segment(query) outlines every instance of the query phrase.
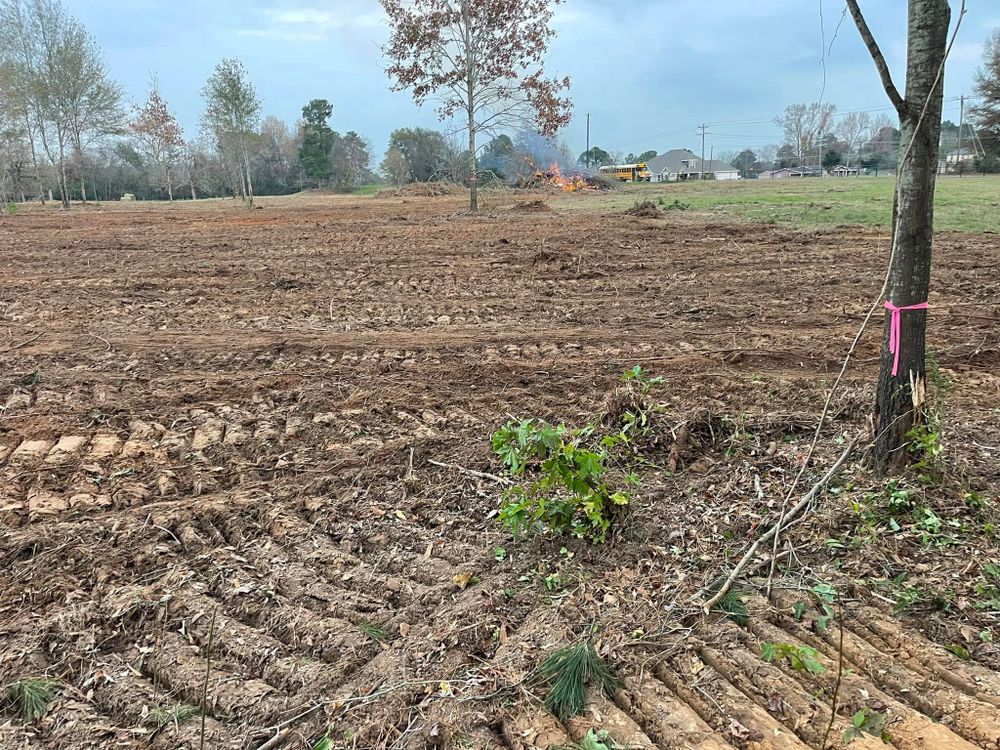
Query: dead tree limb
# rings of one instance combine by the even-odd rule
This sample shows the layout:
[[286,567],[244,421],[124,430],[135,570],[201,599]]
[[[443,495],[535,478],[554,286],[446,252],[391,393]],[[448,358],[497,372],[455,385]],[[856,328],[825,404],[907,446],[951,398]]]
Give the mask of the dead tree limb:
[[466,475],[483,479],[488,479],[501,484],[511,484],[510,480],[493,474],[472,470],[456,464],[440,462],[432,459],[428,459],[428,463],[438,467],[452,469]]
[[[820,490],[827,485],[854,450],[859,439],[856,435],[849,443],[843,452],[824,475],[810,489],[784,516],[786,526],[813,501]],[[779,526],[775,524],[754,542],[733,569],[719,590],[703,605],[706,612],[710,611],[716,604],[724,598],[745,567],[752,559],[762,544],[772,539],[779,530]]]

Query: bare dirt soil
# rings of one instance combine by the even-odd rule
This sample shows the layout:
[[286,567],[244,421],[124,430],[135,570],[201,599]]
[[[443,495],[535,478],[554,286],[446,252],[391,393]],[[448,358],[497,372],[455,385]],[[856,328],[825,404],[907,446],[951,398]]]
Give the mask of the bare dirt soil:
[[[2,748],[200,748],[209,748],[311,747],[326,733],[333,748],[570,748],[594,728],[610,748],[821,748],[838,695],[828,747],[839,747],[855,713],[884,715],[890,743],[900,749],[1000,748],[1000,590],[992,590],[987,563],[998,563],[995,505],[1000,489],[1000,244],[996,235],[939,235],[930,321],[944,453],[925,482],[910,476],[888,487],[870,476],[859,453],[806,519],[783,535],[779,576],[769,598],[755,580],[740,584],[750,615],[748,628],[697,607],[699,589],[726,570],[772,521],[807,448],[827,388],[881,280],[886,238],[851,227],[806,233],[761,225],[714,222],[689,211],[652,219],[593,211],[523,210],[532,194],[493,199],[481,216],[465,215],[462,196],[266,199],[252,212],[226,202],[113,206],[21,213],[0,226],[0,685],[43,676],[58,682],[46,716],[25,725],[8,705],[0,716]],[[623,370],[638,364],[663,378],[628,520],[605,546],[546,536],[515,541],[494,519],[501,493],[489,436],[510,417],[536,416],[577,426],[607,409]],[[538,703],[546,690],[526,679],[551,650],[589,635],[624,684],[611,698],[596,693],[583,716],[560,723]],[[878,331],[864,340],[806,479],[811,484],[869,417]],[[760,657],[765,642],[816,648],[816,673]],[[825,623],[817,583],[836,587],[835,615]],[[866,734],[850,747],[884,747]]]

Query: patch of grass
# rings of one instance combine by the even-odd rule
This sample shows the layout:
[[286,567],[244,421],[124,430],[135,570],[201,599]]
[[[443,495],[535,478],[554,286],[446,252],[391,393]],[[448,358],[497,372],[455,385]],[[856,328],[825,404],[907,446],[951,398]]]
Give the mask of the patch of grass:
[[159,707],[153,710],[150,714],[151,721],[159,728],[169,725],[180,726],[191,719],[201,715],[201,709],[197,706],[189,704],[179,704],[169,708],[163,708]]
[[42,374],[38,369],[31,372],[14,376],[13,381],[15,385],[27,388],[33,387],[42,381]]
[[[715,611],[723,613],[742,628],[747,628],[749,624],[749,614],[744,599],[744,593],[734,588],[729,590],[719,602]],[[714,595],[721,589],[725,582],[725,577],[721,577],[712,584],[707,590],[707,594]]]
[[57,681],[46,678],[23,678],[8,684],[6,691],[6,703],[27,723],[31,723],[42,717],[47,711],[54,694],[59,685]]
[[545,700],[545,707],[559,719],[566,720],[581,713],[586,703],[586,690],[589,685],[594,685],[610,696],[620,683],[613,673],[605,664],[590,641],[586,641],[558,650],[547,657],[539,666],[534,675],[534,681],[549,683],[550,688]]
[[[621,190],[596,196],[591,200],[582,200],[572,194],[555,198],[561,210],[593,210],[596,201],[600,210],[622,211],[637,200],[657,200],[685,202],[693,210],[760,223],[786,225],[804,229],[828,228],[851,224],[889,230],[895,182],[894,176],[864,177],[852,178],[814,178],[781,180],[695,181],[668,183],[644,183],[624,186]],[[996,230],[996,206],[1000,201],[1000,174],[986,176],[938,177],[935,191],[935,230],[983,233]]]
[[382,627],[365,619],[357,626],[359,631],[364,635],[370,639],[377,642],[385,642],[387,635],[387,631]]

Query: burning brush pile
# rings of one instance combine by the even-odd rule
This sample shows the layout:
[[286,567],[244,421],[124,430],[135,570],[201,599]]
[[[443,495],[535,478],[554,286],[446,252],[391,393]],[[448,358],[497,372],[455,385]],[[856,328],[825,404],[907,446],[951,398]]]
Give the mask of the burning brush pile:
[[612,181],[600,174],[587,174],[579,172],[563,175],[557,163],[553,163],[545,170],[538,170],[531,177],[521,178],[519,188],[530,188],[556,187],[566,192],[585,191],[610,190],[613,186]]

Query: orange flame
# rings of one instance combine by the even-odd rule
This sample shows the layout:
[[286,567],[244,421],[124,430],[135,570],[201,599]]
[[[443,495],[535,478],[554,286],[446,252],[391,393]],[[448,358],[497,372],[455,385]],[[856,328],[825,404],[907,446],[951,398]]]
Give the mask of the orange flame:
[[566,192],[571,192],[581,190],[589,187],[586,179],[581,175],[563,176],[557,163],[552,163],[546,172],[537,174],[543,184],[559,187]]

